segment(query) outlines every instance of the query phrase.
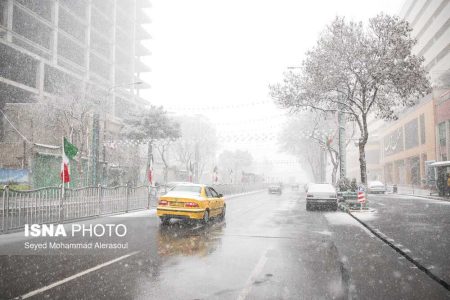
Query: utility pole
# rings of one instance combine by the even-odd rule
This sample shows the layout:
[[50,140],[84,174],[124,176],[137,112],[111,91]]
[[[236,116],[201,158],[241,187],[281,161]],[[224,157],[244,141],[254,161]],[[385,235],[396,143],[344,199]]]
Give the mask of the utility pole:
[[148,142],[147,165],[146,172],[146,174],[149,181],[150,177],[152,180],[151,184],[154,185],[153,182],[154,181],[153,174],[153,147],[152,142],[150,139]]
[[345,141],[346,137],[345,122],[345,117],[341,110],[339,110],[338,113],[339,138],[339,159],[340,175],[340,179],[342,179],[346,177],[346,148]]
[[326,181],[326,173],[327,159],[327,155],[325,146],[321,146],[320,149],[320,154],[319,158],[320,158],[319,162],[320,168],[319,175],[321,183],[325,183]]
[[195,156],[194,173],[194,179],[195,183],[198,183],[199,181],[199,149],[198,140],[195,145],[195,151],[194,156]]
[[91,164],[92,168],[91,175],[91,184],[94,186],[98,185],[97,184],[98,172],[99,150],[99,115],[100,114],[96,113],[93,116],[93,131],[91,149]]
[[107,186],[108,184],[108,179],[107,181],[108,176],[107,173],[107,169],[108,165],[106,159],[106,144],[105,146],[106,140],[106,135],[107,125],[106,116],[104,116],[103,127],[103,139],[102,146],[103,144],[102,151],[103,160],[102,169],[102,181],[103,185]]

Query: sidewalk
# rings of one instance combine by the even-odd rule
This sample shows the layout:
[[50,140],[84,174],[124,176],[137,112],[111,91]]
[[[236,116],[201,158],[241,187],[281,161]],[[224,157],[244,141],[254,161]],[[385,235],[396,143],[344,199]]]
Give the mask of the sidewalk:
[[[412,186],[398,186],[398,190],[397,194],[402,195],[414,196],[436,200],[446,201],[450,201],[450,197],[448,196],[438,196],[437,191],[434,190],[424,189]],[[391,188],[389,193],[393,193]]]

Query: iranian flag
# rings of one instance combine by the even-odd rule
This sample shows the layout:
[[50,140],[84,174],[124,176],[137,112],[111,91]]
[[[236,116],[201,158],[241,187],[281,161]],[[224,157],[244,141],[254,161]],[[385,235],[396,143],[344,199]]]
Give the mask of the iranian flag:
[[63,183],[67,183],[70,182],[70,172],[69,165],[70,159],[74,159],[72,158],[77,154],[78,150],[73,144],[71,144],[64,136],[63,143],[62,160],[60,177]]
[[218,180],[218,169],[216,165],[213,170],[213,183],[216,183]]
[[153,154],[150,154],[149,161],[148,171],[147,172],[148,180],[151,186],[152,185],[153,185],[154,178],[153,169]]

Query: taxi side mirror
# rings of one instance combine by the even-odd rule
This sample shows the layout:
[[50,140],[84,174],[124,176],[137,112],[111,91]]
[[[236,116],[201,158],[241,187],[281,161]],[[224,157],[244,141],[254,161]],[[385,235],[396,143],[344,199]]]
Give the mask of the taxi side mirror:
[[218,194],[219,198],[222,198],[223,196],[223,194]]

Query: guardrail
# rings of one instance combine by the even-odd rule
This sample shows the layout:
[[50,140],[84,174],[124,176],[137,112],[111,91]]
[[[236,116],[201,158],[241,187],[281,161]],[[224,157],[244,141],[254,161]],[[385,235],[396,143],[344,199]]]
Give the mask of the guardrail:
[[10,230],[23,228],[25,224],[41,223],[53,223],[111,214],[132,211],[130,210],[147,209],[151,207],[156,207],[157,196],[159,192],[158,188],[146,186],[132,187],[127,186],[105,187],[102,186],[73,189],[67,188],[63,190],[61,187],[49,187],[24,191],[12,189],[6,186],[0,190],[1,194],[0,203],[0,232],[5,233]]
[[252,191],[260,189],[263,189],[267,187],[267,183],[259,183],[243,184],[241,183],[237,184],[233,184],[229,183],[231,184],[215,184],[211,185],[217,192],[226,195],[232,194],[241,193]]

